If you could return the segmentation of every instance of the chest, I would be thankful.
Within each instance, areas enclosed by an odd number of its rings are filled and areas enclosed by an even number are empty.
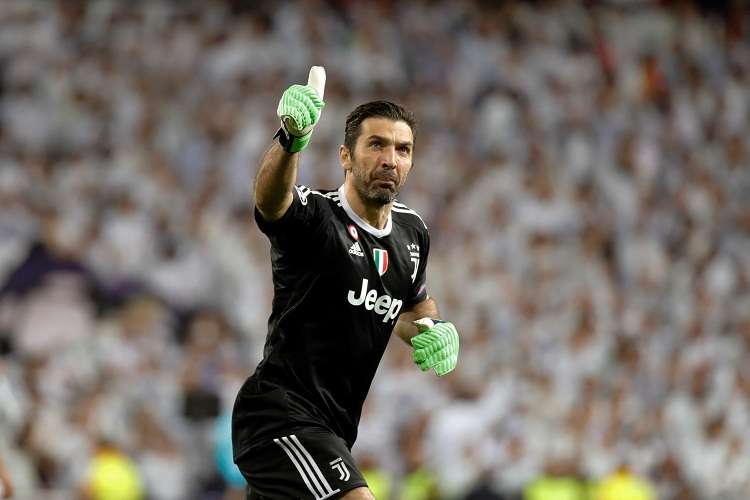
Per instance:
[[[388,300],[383,296],[390,296],[392,301],[396,299],[403,300],[411,295],[416,280],[421,258],[416,234],[395,226],[388,236],[377,237],[350,223],[337,221],[329,236],[327,261],[331,263],[333,281],[348,292],[349,303],[360,303],[369,309],[382,310]]]

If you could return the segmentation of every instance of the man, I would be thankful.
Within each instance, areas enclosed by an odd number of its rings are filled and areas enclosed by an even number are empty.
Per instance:
[[[308,85],[293,85],[283,93],[277,112],[283,124],[261,161],[255,180],[255,215],[258,226],[270,238],[274,296],[263,360],[238,394],[233,413],[233,441],[235,461],[249,484],[250,499],[374,499],[350,454],[365,398],[392,331],[415,348],[413,358],[422,370],[434,368],[439,376],[449,372],[457,365],[458,333],[451,323],[440,321],[436,303],[427,295],[425,272],[429,246],[428,231],[419,215],[394,199],[412,167],[415,120],[409,111],[385,100],[359,105],[347,118],[344,143],[338,152],[345,175],[344,183],[338,190],[318,191],[295,185],[300,153],[307,145],[324,105],[322,83],[313,88],[315,67]]]

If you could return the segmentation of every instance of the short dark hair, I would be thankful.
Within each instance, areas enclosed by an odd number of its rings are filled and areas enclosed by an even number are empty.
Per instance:
[[[411,129],[414,140],[416,137],[416,120],[412,112],[401,106],[392,102],[384,100],[376,100],[359,105],[348,115],[346,120],[344,144],[352,155],[356,142],[361,133],[361,124],[365,119],[373,117],[380,117],[390,119],[394,121],[403,121],[408,124]]]

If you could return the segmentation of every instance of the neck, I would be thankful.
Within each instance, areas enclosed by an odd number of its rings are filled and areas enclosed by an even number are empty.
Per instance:
[[[347,183],[344,183],[344,193],[351,208],[356,214],[376,229],[383,229],[386,225],[391,208],[391,203],[384,205],[376,205],[366,202],[359,194],[355,188]]]

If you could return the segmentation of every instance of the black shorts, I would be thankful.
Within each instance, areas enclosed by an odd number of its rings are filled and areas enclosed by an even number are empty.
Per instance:
[[[337,499],[350,490],[368,485],[357,468],[344,440],[329,432],[313,430],[303,430],[274,438],[270,438],[265,442],[255,446],[237,460],[237,465],[248,483],[249,487],[248,500],[275,500],[308,499],[314,500]]]

